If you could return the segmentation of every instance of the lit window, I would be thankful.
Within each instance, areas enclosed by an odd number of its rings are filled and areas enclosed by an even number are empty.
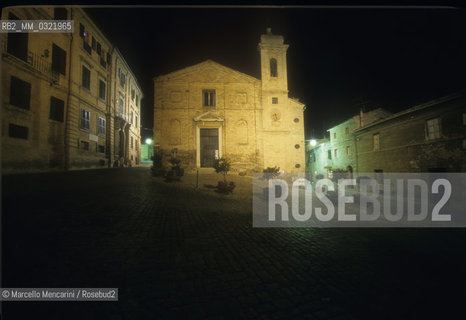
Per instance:
[[[81,122],[81,128],[86,129],[88,130],[90,127],[90,112],[84,109],[82,109]]]
[[[426,129],[427,137],[426,135],[427,140],[431,140],[440,138],[440,118],[435,118],[433,119],[427,120],[426,125],[427,131]]]
[[[101,117],[99,117],[98,128],[98,134],[103,135],[105,135],[105,119]]]
[[[379,150],[380,145],[379,142],[379,134],[374,134],[373,137],[373,149],[374,151]]]
[[[278,104],[278,97],[272,97],[272,104]]]
[[[203,106],[215,106],[215,90],[203,90]]]

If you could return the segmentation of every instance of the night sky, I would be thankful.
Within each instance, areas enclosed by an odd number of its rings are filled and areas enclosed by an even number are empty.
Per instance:
[[[288,80],[290,96],[299,98],[307,107],[305,114],[306,138],[319,137],[330,127],[358,113],[360,108],[367,110],[379,107],[395,112],[425,101],[466,88],[466,12],[457,9],[423,8],[410,9],[394,8],[283,8],[206,8],[94,8],[85,9],[109,38],[121,51],[135,74],[145,95],[142,104],[142,115],[143,127],[153,128],[153,78],[209,59],[260,79],[259,53],[256,46],[268,25],[273,33],[283,35],[288,45]]]

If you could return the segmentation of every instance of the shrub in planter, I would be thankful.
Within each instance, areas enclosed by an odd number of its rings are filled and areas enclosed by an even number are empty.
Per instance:
[[[227,173],[230,171],[231,165],[229,160],[225,158],[220,158],[215,161],[214,166],[216,172],[222,174],[223,176],[223,181],[219,181],[216,187],[217,191],[221,193],[232,193],[234,188],[235,188],[235,183],[233,182],[229,182],[228,184],[226,177],[227,177]]]
[[[180,160],[176,158],[173,157],[169,160],[172,166],[170,170],[165,174],[166,181],[172,181],[177,180],[175,181],[180,181],[182,176],[184,175],[184,170],[180,165]]]
[[[218,185],[216,186],[217,192],[226,194],[231,193],[232,193],[235,187],[236,186],[234,182],[230,181],[231,182],[227,183],[223,181],[218,181]]]

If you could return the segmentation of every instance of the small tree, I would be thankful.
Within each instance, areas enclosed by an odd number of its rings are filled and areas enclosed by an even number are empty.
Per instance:
[[[223,175],[223,181],[219,181],[217,187],[217,191],[223,193],[231,193],[235,187],[235,183],[233,182],[227,182],[227,174],[230,170],[231,166],[229,159],[221,158],[216,160],[215,159],[214,168],[217,174],[218,173],[219,173]]]

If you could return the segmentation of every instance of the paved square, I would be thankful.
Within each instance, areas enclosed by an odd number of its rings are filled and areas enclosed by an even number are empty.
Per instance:
[[[187,177],[185,183],[166,183],[150,176],[149,168],[134,168],[54,173],[2,177],[2,287],[119,287],[119,302],[3,302],[4,319],[220,319],[416,319],[430,317],[446,319],[463,314],[466,295],[466,229],[288,229],[284,228],[266,229],[252,228],[251,201],[242,196],[245,187],[239,187],[239,196],[222,196],[205,187],[195,191],[193,176]],[[215,175],[207,180],[201,176],[201,187],[216,180]]]

